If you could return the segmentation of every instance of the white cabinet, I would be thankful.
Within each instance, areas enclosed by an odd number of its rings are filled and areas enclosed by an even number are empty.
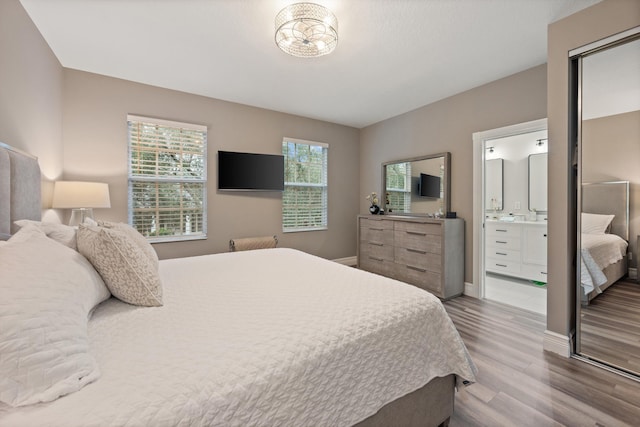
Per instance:
[[[485,271],[503,274],[526,279],[546,282],[547,232],[546,223],[539,222],[518,222],[510,223],[495,221],[487,221],[485,225],[486,234],[485,239]]]

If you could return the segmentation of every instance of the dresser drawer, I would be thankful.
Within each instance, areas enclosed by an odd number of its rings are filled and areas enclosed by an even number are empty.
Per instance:
[[[382,275],[388,277],[394,277],[395,271],[396,266],[393,261],[376,259],[372,257],[364,256],[360,256],[359,263],[358,267],[363,270]]]
[[[521,224],[517,224],[502,222],[485,222],[486,234],[489,236],[505,237],[516,238],[520,238],[522,233]]]
[[[440,254],[442,250],[441,236],[442,228],[439,224],[429,224],[397,223],[394,235],[394,246],[412,249],[431,253]]]
[[[513,261],[491,258],[487,257],[485,267],[487,271],[502,273],[507,274],[519,274],[521,270],[521,263],[518,261]]]
[[[394,225],[392,221],[388,221],[377,219],[369,219],[362,218],[360,221],[360,228],[367,228],[375,230],[394,230]]]
[[[406,248],[395,247],[395,262],[403,265],[415,267],[440,274],[442,270],[442,255]]]
[[[368,242],[360,242],[360,254],[362,258],[370,258],[376,260],[381,260],[394,261],[394,247],[390,245],[385,245],[376,243]]]
[[[394,243],[394,231],[391,229],[382,229],[374,228],[362,227],[360,231],[360,242],[368,242],[382,244],[392,246]]]
[[[489,251],[495,249],[502,250],[502,249],[520,251],[521,247],[521,242],[520,238],[509,237],[497,236],[486,236],[486,245]]]
[[[396,264],[396,268],[395,270],[397,279],[416,286],[431,292],[438,296],[443,297],[442,284],[442,278],[441,274],[428,271],[414,267],[398,264]]]
[[[515,262],[520,262],[521,258],[521,252],[517,250],[511,250],[502,248],[488,247],[486,251],[486,257],[498,260],[503,260]]]
[[[528,279],[547,283],[547,270],[546,266],[534,264],[522,264],[522,276]]]

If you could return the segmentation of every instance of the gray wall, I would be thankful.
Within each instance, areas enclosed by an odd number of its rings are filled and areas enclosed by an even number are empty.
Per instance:
[[[566,336],[570,335],[575,324],[575,234],[575,221],[570,186],[572,171],[569,158],[574,145],[568,138],[569,74],[568,51],[580,47],[633,27],[640,25],[640,3],[636,0],[606,0],[552,24],[548,27],[548,76],[547,81],[549,137],[549,160],[548,167],[549,177],[548,250],[547,327],[549,331]]]
[[[387,161],[451,151],[451,210],[457,212],[458,216],[466,220],[465,235],[465,281],[472,282],[473,216],[472,180],[473,164],[472,133],[539,119],[546,118],[546,66],[544,64],[456,95],[362,129],[360,139],[360,210],[362,214],[368,213],[368,203],[363,197],[372,191],[382,192],[381,164]]]
[[[360,195],[358,177],[359,131],[353,128],[151,86],[65,68],[64,73],[63,131],[64,147],[64,179],[104,181],[110,184],[111,209],[95,210],[96,218],[127,222],[127,132],[126,117],[128,113],[170,120],[200,124],[208,126],[208,240],[167,243],[153,245],[161,258],[180,257],[227,251],[229,238],[277,234],[282,247],[291,247],[330,259],[352,256],[356,254],[356,232],[355,223]],[[282,234],[281,193],[217,192],[217,150],[225,150],[273,154],[281,154],[282,137],[288,137],[329,143],[329,201],[328,230]]]
[[[0,5],[0,141],[32,154],[38,156],[44,180],[43,191],[45,203],[50,200],[52,182],[61,176],[63,167],[62,116],[62,89],[63,69],[21,5],[17,0],[1,0]]]

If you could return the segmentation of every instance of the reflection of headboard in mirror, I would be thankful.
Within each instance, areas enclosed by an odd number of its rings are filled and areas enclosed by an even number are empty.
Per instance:
[[[397,160],[382,163],[382,197],[389,193],[390,205],[397,207],[390,213],[394,214],[417,215],[433,214],[441,209],[443,213],[450,212],[450,170],[451,154],[447,152],[437,154]],[[420,173],[441,176],[442,197],[438,199],[421,197],[419,191]],[[389,206],[384,202],[384,209],[389,213]]]
[[[614,181],[612,182],[582,183],[582,212],[587,213],[615,215],[611,225],[611,233],[615,234],[628,241],[629,239],[629,181]]]
[[[17,230],[13,222],[20,219],[40,220],[42,207],[41,196],[41,176],[37,158],[36,158],[0,142],[0,240],[5,239]]]

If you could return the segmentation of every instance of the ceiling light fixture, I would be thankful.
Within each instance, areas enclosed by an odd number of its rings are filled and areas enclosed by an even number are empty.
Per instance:
[[[275,17],[275,41],[279,48],[288,54],[298,57],[314,57],[321,56],[331,53],[337,45],[338,37],[338,24],[336,16],[326,7],[313,3],[295,3],[283,8]]]

